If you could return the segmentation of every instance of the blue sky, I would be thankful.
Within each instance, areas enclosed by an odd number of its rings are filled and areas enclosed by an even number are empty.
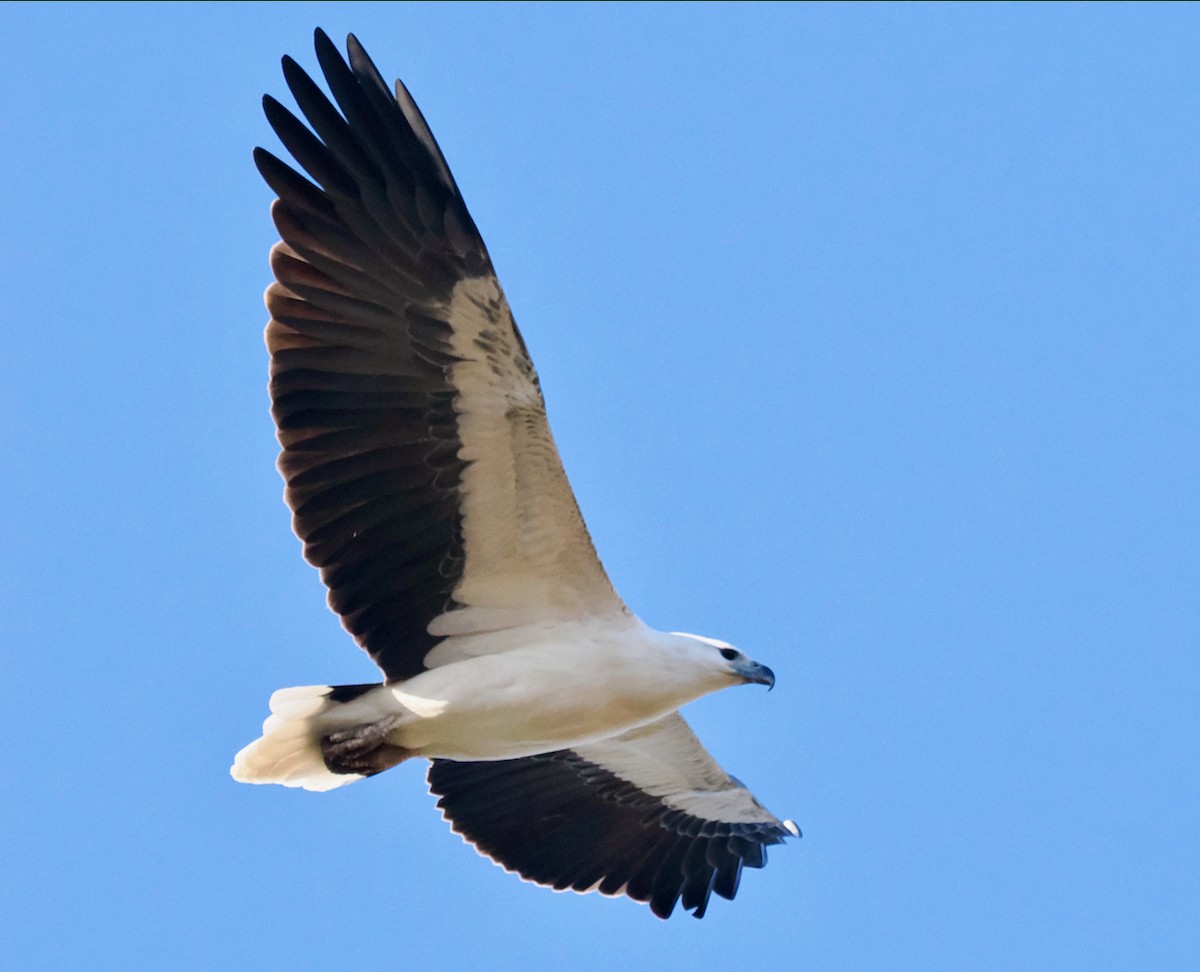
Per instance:
[[[3,882],[0,941],[13,968],[838,969],[1184,968],[1198,964],[1200,528],[1198,9],[1191,6],[413,6],[345,4],[0,7],[0,169],[6,197],[0,228],[0,423],[6,444],[0,588]],[[276,146],[258,105],[264,91],[286,96],[278,58],[288,52],[311,70],[312,27],[358,34],[388,78],[403,76],[431,122],[487,242],[542,378],[557,439],[600,553],[622,595],[650,624],[727,638],[776,670],[777,690],[738,689],[690,706],[687,715],[721,763],[805,831],[704,919],[659,922],[631,902],[552,894],[505,875],[448,832],[414,764],[324,796],[232,783],[231,755],[257,734],[270,691],[282,685],[372,680],[373,667],[341,631],[287,524],[266,397],[265,309],[270,194],[250,164],[253,145]]]

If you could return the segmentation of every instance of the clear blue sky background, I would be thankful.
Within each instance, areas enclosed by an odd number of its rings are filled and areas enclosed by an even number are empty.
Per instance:
[[[0,606],[2,686],[0,949],[11,968],[834,969],[1197,968],[1199,900],[1200,396],[1200,10],[1193,6],[615,7],[328,5],[1,7],[0,423],[4,445]],[[371,680],[374,670],[340,630],[287,525],[267,404],[262,297],[273,230],[250,148],[276,145],[258,104],[266,90],[286,98],[277,59],[288,52],[312,69],[311,29],[320,23],[336,38],[355,30],[389,78],[403,75],[432,123],[484,234],[543,379],[556,435],[596,543],[620,591],[649,623],[730,639],[777,670],[776,692],[740,688],[689,707],[688,716],[723,764],[805,831],[704,919],[659,922],[630,902],[549,893],[505,875],[448,832],[414,764],[328,795],[235,785],[226,774],[233,753],[257,734],[270,692],[281,685]]]

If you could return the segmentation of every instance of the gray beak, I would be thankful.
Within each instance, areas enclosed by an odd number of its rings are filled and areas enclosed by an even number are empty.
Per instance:
[[[756,662],[751,661],[738,666],[734,670],[735,674],[742,678],[745,683],[766,684],[769,690],[773,688],[775,683],[775,677],[773,671],[768,667]]]

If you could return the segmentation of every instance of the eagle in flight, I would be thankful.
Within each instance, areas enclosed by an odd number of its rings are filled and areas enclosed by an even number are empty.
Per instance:
[[[266,292],[272,411],[282,449],[278,463],[294,528],[329,591],[329,605],[383,673],[383,683],[287,688],[274,692],[262,736],[237,753],[231,772],[236,780],[326,790],[374,775],[414,756],[429,759],[428,784],[453,829],[500,866],[553,889],[629,896],[665,919],[677,904],[701,918],[713,893],[732,900],[743,869],[764,866],[767,846],[800,834],[793,823],[776,817],[710,757],[677,711],[685,703],[730,685],[775,683],[772,671],[723,641],[648,628],[619,598],[599,562],[553,441],[537,376],[477,228],[424,117],[400,81],[392,93],[356,38],[348,37],[348,63],[321,30],[316,31],[316,54],[333,102],[291,58],[283,58],[283,74],[307,124],[270,96],[263,98],[266,117],[303,174],[259,147],[255,164],[277,197],[271,213],[282,240],[270,252],[275,281]]]

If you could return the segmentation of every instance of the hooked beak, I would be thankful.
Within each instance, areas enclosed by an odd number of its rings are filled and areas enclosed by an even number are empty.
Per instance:
[[[775,682],[774,672],[768,667],[756,662],[751,661],[735,668],[734,673],[743,679],[744,683],[764,684],[768,686],[768,690],[773,689]]]

